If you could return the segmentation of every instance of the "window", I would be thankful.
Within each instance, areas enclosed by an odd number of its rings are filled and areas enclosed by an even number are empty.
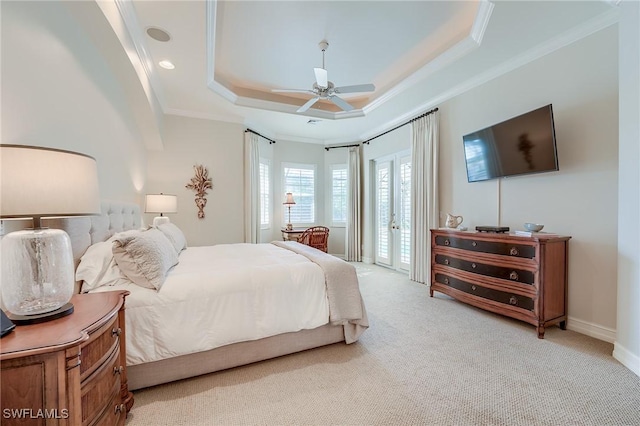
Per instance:
[[[331,213],[332,226],[345,226],[347,217],[347,169],[345,164],[331,165],[331,204],[332,208]]]
[[[259,169],[260,191],[260,212],[261,228],[266,229],[270,227],[270,166],[268,160],[264,159],[260,159]]]
[[[287,164],[283,168],[283,182],[284,192],[292,192],[296,204],[290,208],[291,224],[311,224],[315,223],[315,166],[311,165],[295,164],[297,165]],[[289,223],[289,208],[283,209],[283,223]]]

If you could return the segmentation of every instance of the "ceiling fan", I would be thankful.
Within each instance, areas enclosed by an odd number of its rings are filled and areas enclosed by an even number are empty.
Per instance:
[[[354,107],[337,95],[341,94],[365,92],[370,92],[375,90],[374,84],[365,84],[335,87],[334,83],[328,80],[328,74],[325,65],[325,52],[329,45],[327,41],[323,40],[319,44],[322,54],[323,59],[322,64],[322,68],[314,68],[314,71],[316,80],[311,89],[272,89],[272,92],[285,93],[308,93],[314,96],[297,110],[298,114],[306,111],[319,100],[325,99],[330,101],[345,111],[352,111]]]

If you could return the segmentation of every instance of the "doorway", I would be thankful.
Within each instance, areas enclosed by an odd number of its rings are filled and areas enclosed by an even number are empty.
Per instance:
[[[402,271],[408,272],[410,267],[411,229],[411,158],[409,152],[403,152],[375,160],[374,174],[375,192],[375,248],[374,262],[379,265]]]

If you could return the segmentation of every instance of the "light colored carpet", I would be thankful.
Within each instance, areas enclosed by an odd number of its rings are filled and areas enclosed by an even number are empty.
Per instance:
[[[327,425],[332,424],[373,425],[640,425],[640,379],[611,356],[613,345],[574,332],[553,327],[547,330],[545,340],[538,339],[533,326],[474,308],[437,293],[435,298],[429,298],[428,287],[410,281],[406,275],[375,266],[358,264],[358,274],[371,326],[354,345],[337,344],[225,371],[134,392],[135,403],[125,425]]]

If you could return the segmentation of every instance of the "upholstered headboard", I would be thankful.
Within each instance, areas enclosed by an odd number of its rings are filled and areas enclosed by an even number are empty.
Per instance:
[[[43,225],[52,228],[62,229],[69,234],[71,241],[75,266],[77,266],[82,256],[89,246],[97,242],[105,241],[117,232],[133,229],[138,229],[143,226],[140,206],[134,203],[130,203],[110,201],[103,201],[101,204],[101,216],[42,219]]]

